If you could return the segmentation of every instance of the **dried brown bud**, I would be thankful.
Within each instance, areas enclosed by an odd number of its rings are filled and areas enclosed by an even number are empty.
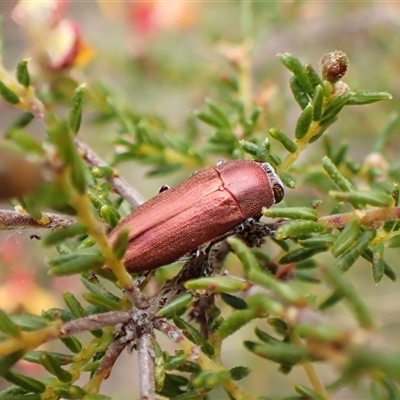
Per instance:
[[[322,58],[320,62],[320,71],[322,79],[327,81],[331,83],[335,83],[339,81],[346,73],[349,65],[349,60],[347,54],[341,51],[335,50],[335,51],[325,54]]]
[[[29,161],[21,154],[14,151],[1,149],[0,152],[0,200],[4,200],[25,195],[33,191],[42,181],[41,167],[36,163]]]

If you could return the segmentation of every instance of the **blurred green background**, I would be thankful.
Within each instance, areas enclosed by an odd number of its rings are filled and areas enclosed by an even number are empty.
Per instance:
[[[289,52],[316,67],[324,53],[337,49],[346,52],[350,60],[350,68],[344,80],[353,90],[390,91],[394,100],[363,107],[347,107],[327,133],[333,144],[338,146],[344,141],[348,141],[350,157],[361,162],[370,150],[371,144],[391,113],[399,109],[400,82],[398,78],[400,61],[400,2],[365,2],[264,1],[249,3],[248,8],[238,1],[170,2],[153,2],[154,7],[163,3],[148,32],[134,12],[118,11],[121,3],[100,4],[94,1],[70,2],[68,16],[79,24],[84,37],[95,52],[93,60],[78,73],[79,81],[101,82],[111,87],[136,111],[160,115],[176,131],[187,129],[186,121],[193,111],[202,107],[206,96],[218,96],[217,82],[234,75],[234,71],[221,50],[231,44],[240,44],[243,39],[243,26],[248,26],[254,41],[252,54],[253,92],[266,112],[267,129],[277,127],[290,134],[293,130],[300,111],[289,90],[288,73],[275,56],[279,52]],[[52,281],[47,277],[43,257],[49,253],[41,248],[39,242],[30,238],[32,231],[22,230],[11,232],[0,232],[0,305],[13,311],[34,310],[38,313],[52,303],[60,304],[63,289],[79,295],[80,287],[74,278],[60,278]],[[225,342],[222,357],[227,367],[239,365],[249,366],[254,372],[241,383],[254,394],[274,396],[291,395],[295,383],[308,384],[304,371],[297,367],[287,376],[280,374],[274,365],[247,352],[241,346],[242,338],[254,338],[253,328],[249,326]],[[385,279],[376,287],[366,264],[361,261],[347,274],[380,323],[380,334],[375,339],[380,348],[399,350],[400,321],[398,284]],[[3,62],[10,70],[27,51],[23,33],[10,17],[14,2],[0,2],[0,11],[3,21]],[[129,399],[137,386],[136,355],[124,354],[119,360],[110,378],[104,384],[104,393],[119,399]],[[156,194],[162,183],[172,185],[188,176],[190,169],[165,177],[149,178],[145,176],[147,169],[134,161],[120,166],[120,173],[148,198]],[[106,159],[111,156],[110,146],[116,127],[110,124],[81,130],[81,137]],[[358,386],[339,391],[332,399],[369,399],[368,386],[361,380]],[[400,147],[399,128],[397,126],[386,155],[389,162],[397,164]],[[0,102],[0,125],[3,132],[18,113],[11,107]],[[300,186],[296,191],[288,191],[286,201],[290,205],[306,206],[308,199]],[[337,377],[335,369],[320,362],[316,367],[324,382],[331,382]],[[331,312],[338,324],[352,324],[350,316],[345,307],[336,307]],[[387,251],[387,262],[400,274],[398,249]],[[312,160],[318,160],[324,155],[319,142],[307,156]],[[304,285],[304,290],[320,295],[327,292],[326,288]],[[316,259],[321,263],[331,262],[327,254]],[[223,392],[214,392],[212,399],[226,398]],[[32,126],[38,136],[43,136],[38,123]],[[160,336],[162,346],[170,346],[169,342]],[[205,133],[209,128],[199,124]],[[245,15],[250,7],[251,15]],[[232,257],[233,264],[238,262]]]

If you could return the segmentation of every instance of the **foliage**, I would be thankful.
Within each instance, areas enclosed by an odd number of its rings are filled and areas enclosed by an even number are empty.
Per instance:
[[[162,116],[138,112],[114,88],[101,83],[100,75],[84,83],[68,70],[52,71],[49,80],[31,73],[29,61],[22,59],[12,73],[1,69],[0,93],[6,103],[23,110],[0,142],[2,189],[0,196],[16,207],[13,211],[0,210],[0,228],[7,230],[28,226],[52,229],[42,237],[42,244],[58,252],[45,260],[50,277],[80,275],[82,300],[68,291],[63,293],[64,307],[47,309],[40,315],[0,312],[0,375],[11,385],[0,393],[0,399],[107,399],[100,387],[125,347],[138,353],[140,368],[129,368],[140,377],[140,396],[154,399],[154,392],[169,399],[213,398],[214,389],[221,386],[231,399],[259,398],[235,383],[256,372],[241,363],[229,369],[220,357],[225,340],[250,323],[256,335],[235,342],[259,358],[258,365],[275,364],[282,374],[289,375],[295,367],[304,369],[309,385],[294,385],[290,399],[328,399],[341,389],[368,378],[373,398],[399,398],[400,353],[386,351],[373,343],[380,333],[376,319],[357,290],[357,276],[345,273],[354,267],[371,276],[371,284],[377,284],[386,278],[395,281],[397,276],[386,258],[386,250],[400,246],[398,169],[391,167],[385,151],[397,117],[390,116],[361,164],[350,157],[350,145],[327,136],[327,130],[341,118],[342,110],[351,110],[392,97],[385,91],[357,91],[343,81],[348,65],[347,55],[337,51],[325,54],[318,69],[288,53],[277,54],[281,64],[290,72],[289,87],[299,110],[293,134],[279,126],[266,128],[266,111],[251,98],[250,42],[244,37],[239,58],[230,58],[233,68],[229,78],[218,81],[203,105],[189,114],[184,132],[178,132]],[[268,220],[268,243],[260,249],[246,230],[223,240],[222,262],[230,250],[242,267],[232,266],[233,272],[222,272],[218,261],[210,265],[201,250],[187,258],[181,270],[161,267],[156,276],[126,273],[122,259],[129,243],[124,231],[112,245],[106,233],[143,200],[136,190],[118,175],[117,167],[130,160],[147,165],[150,176],[213,166],[217,159],[254,159],[271,163],[287,188],[285,201],[261,212]],[[113,126],[113,155],[106,164],[84,141],[85,130],[95,126],[99,134]],[[42,365],[49,376],[37,379],[16,371],[20,360]],[[163,332],[180,350],[165,349],[156,339],[155,330]],[[323,381],[318,370],[324,364],[335,368],[336,380]],[[339,325],[332,316],[337,309],[351,312],[351,322]],[[41,121],[46,139],[36,139],[29,130],[33,121]],[[47,341],[61,341],[64,351],[37,350]],[[77,382],[86,371],[91,374],[82,387]],[[320,149],[325,154],[319,161],[309,155]],[[76,336],[87,331],[92,336]]]

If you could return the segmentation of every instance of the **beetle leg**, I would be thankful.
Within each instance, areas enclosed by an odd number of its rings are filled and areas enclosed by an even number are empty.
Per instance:
[[[266,224],[253,218],[248,218],[240,224],[242,229],[240,230],[238,229],[239,225],[235,227],[237,236],[244,240],[246,244],[250,247],[258,247],[262,245],[265,241],[265,237],[270,236],[274,236],[276,231],[276,224]]]
[[[216,270],[221,270],[224,262],[231,248],[224,238],[218,242],[212,242],[209,244],[208,255],[208,263],[211,271]]]
[[[140,277],[135,280],[134,285],[142,289],[146,286],[150,279],[152,277],[155,275],[155,271],[154,270],[150,270],[143,273]]]
[[[242,222],[234,227],[235,234],[236,233],[240,233],[254,226],[258,223],[260,217],[256,218],[247,218]]]
[[[164,185],[161,186],[159,190],[159,193],[161,193],[165,191],[170,189],[170,188],[169,186],[164,184]]]

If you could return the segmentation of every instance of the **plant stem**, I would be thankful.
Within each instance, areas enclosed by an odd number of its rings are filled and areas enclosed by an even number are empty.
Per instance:
[[[48,213],[43,213],[41,219],[37,220],[30,215],[24,211],[14,210],[0,210],[0,230],[18,229],[25,228],[47,228],[52,229],[71,225],[77,221],[74,218],[63,215]]]
[[[306,360],[302,365],[313,388],[313,389],[325,399],[329,400],[329,396],[321,382],[311,362]],[[293,332],[291,332],[290,336],[292,343],[301,348],[305,348],[301,340],[297,334]]]
[[[153,339],[151,333],[145,332],[138,336],[137,341],[137,347],[139,367],[138,369],[139,373],[139,377],[140,397],[141,400],[154,400],[155,398],[154,364],[154,350],[152,341]]]

